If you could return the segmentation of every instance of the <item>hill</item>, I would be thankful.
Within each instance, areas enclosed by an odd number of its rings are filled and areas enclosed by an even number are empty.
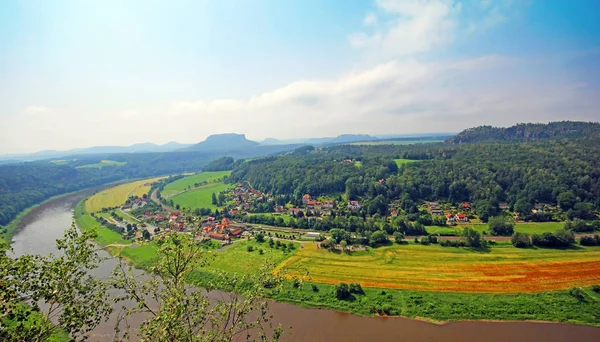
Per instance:
[[[448,143],[453,144],[488,142],[529,142],[552,139],[571,138],[600,137],[600,123],[592,122],[560,121],[562,122],[552,122],[547,124],[535,123],[523,123],[508,127],[503,127],[481,126],[464,130],[455,136],[447,140]]]
[[[235,150],[242,150],[259,146],[259,143],[247,139],[245,134],[228,133],[224,134],[217,134],[211,135],[204,141],[186,148],[182,149],[182,151],[212,151]]]

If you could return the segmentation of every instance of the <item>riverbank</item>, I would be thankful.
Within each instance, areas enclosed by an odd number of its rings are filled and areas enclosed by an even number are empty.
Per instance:
[[[294,287],[291,281],[287,282],[281,292],[270,294],[273,300],[292,304],[307,308],[326,309],[366,316],[399,316],[414,319],[420,319],[436,323],[466,321],[538,321],[596,326],[600,326],[600,295],[589,287],[583,288],[583,298],[577,298],[567,290],[562,290],[539,292],[497,293],[446,292],[377,288],[364,288],[364,294],[353,294],[348,300],[338,300],[335,296],[335,285],[312,282],[308,279],[299,287]],[[143,247],[132,257],[123,254],[131,264],[142,269],[149,269],[153,256],[151,245]],[[76,207],[75,218],[78,226],[90,228],[98,224],[86,211],[82,200]],[[132,243],[121,239],[120,235],[107,229],[100,229],[98,243],[105,246],[112,243]],[[193,284],[201,287],[211,280],[211,270],[199,270],[188,280]],[[109,248],[112,255],[121,255],[122,249]],[[268,243],[263,248],[268,249]]]

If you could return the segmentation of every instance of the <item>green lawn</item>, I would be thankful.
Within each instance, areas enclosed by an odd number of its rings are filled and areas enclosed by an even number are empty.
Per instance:
[[[400,159],[394,159],[394,160],[398,167],[401,167],[403,165],[416,162],[419,162],[420,160],[401,159]]]
[[[82,165],[75,168],[101,168],[107,166],[122,166],[126,164],[126,162],[121,162],[109,160],[102,160],[98,163]]]
[[[172,197],[169,200],[173,200],[174,204],[178,204],[182,207],[194,209],[197,208],[205,208],[216,209],[216,206],[212,204],[212,193],[216,194],[220,192],[226,191],[232,188],[233,185],[221,183],[212,183],[194,189]]]
[[[189,185],[189,187],[194,188],[194,184],[198,184],[204,182],[211,183],[220,180],[225,176],[229,176],[232,171],[219,171],[215,172],[203,172],[190,176],[177,180],[171,183],[167,184],[161,193],[164,197],[187,189]]]
[[[564,227],[564,222],[532,222],[530,223],[519,223],[515,224],[515,231],[531,234],[540,234],[546,232],[555,232],[556,230]],[[427,226],[426,229],[429,234],[437,234],[449,236],[452,235],[459,235],[464,227],[471,227],[483,234],[484,232],[488,234],[488,224],[473,224],[471,225],[443,226]]]

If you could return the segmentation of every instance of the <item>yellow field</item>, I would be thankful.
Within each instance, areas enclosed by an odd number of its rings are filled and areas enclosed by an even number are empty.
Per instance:
[[[526,292],[563,289],[575,286],[587,286],[600,283],[600,247],[594,247],[564,250],[552,249],[520,249],[509,246],[495,246],[485,253],[462,248],[414,245],[396,245],[378,248],[371,251],[354,252],[350,255],[332,252],[318,248],[316,244],[306,244],[297,253],[278,266],[277,270],[286,269],[292,275],[303,275],[308,271],[313,282],[335,284],[341,282],[358,282],[367,287],[463,292]]]
[[[120,185],[104,190],[92,196],[86,201],[85,205],[88,212],[96,212],[100,211],[104,208],[120,206],[126,201],[129,196],[141,196],[149,191],[151,184],[164,177],[156,177],[158,178],[147,179]]]

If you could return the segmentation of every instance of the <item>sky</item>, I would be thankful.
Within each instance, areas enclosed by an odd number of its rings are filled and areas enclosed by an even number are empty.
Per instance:
[[[600,0],[305,0],[133,1],[115,0],[89,1],[3,0],[0,9],[0,154],[104,145],[128,145],[144,142],[165,143],[171,141],[194,144],[215,133],[244,133],[252,140],[334,136],[345,133],[390,134],[453,132],[480,125],[508,126],[521,122],[545,122],[561,120],[600,121]]]

